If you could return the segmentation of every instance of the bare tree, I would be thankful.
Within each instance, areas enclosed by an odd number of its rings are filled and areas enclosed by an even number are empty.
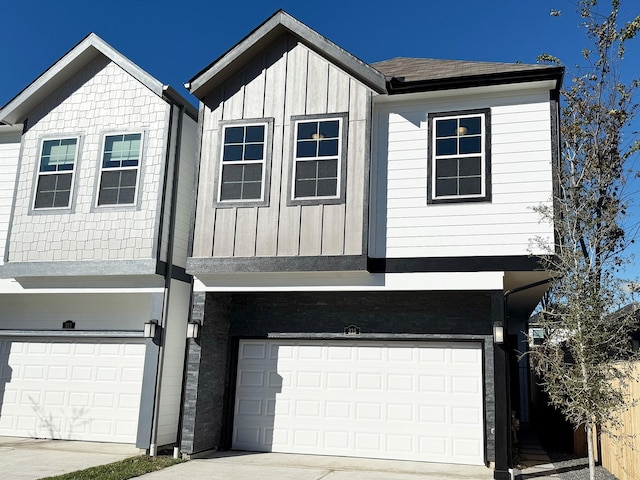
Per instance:
[[[568,87],[562,91],[560,125],[561,149],[553,207],[542,206],[537,209],[545,220],[555,222],[556,244],[548,247],[547,255],[541,259],[556,277],[539,317],[546,334],[543,343],[531,350],[532,363],[551,401],[575,427],[584,425],[587,433],[590,479],[595,479],[593,432],[598,426],[615,428],[619,413],[630,405],[625,389],[631,377],[630,360],[633,356],[629,334],[637,326],[633,315],[612,313],[628,301],[618,275],[628,259],[625,252],[636,232],[625,230],[628,210],[626,187],[631,174],[627,165],[638,149],[637,143],[628,137],[637,106],[633,95],[639,83],[622,80],[620,73],[626,43],[634,38],[640,26],[640,15],[624,25],[619,25],[620,0],[611,0],[610,10],[602,15],[598,0],[577,0],[578,11],[591,48],[582,51],[586,67],[577,67]],[[543,55],[540,60],[558,62],[553,56]]]

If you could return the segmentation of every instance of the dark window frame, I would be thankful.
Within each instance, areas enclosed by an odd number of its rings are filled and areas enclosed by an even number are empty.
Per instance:
[[[101,154],[99,160],[98,178],[94,204],[94,208],[99,209],[107,209],[137,207],[140,194],[142,179],[143,156],[145,137],[144,132],[140,131],[128,131],[126,132],[119,131],[106,133],[102,137]],[[114,203],[100,203],[101,193],[103,189],[103,174],[119,173],[119,183],[121,182],[123,172],[135,171],[136,177],[133,195],[131,202],[122,203],[118,202]],[[118,167],[105,166],[105,157],[108,139],[114,137],[122,137],[123,141],[126,136],[134,136],[139,135],[139,148],[135,166],[129,165],[121,165]],[[123,187],[120,184],[117,191],[120,192]],[[131,162],[131,158],[124,161]]]
[[[75,184],[81,145],[81,140],[80,135],[57,135],[59,136],[41,138],[38,156],[38,161],[35,173],[34,191],[30,211],[37,212],[53,211],[58,212],[72,209]],[[73,157],[72,168],[67,170],[60,170],[56,168],[52,170],[43,170],[43,158],[45,154],[45,145],[48,143],[69,141],[72,140],[75,142],[75,151]],[[52,200],[53,204],[44,206],[38,205],[40,194],[53,193]],[[61,192],[68,192],[67,204],[63,206],[55,206],[56,196]],[[45,179],[55,178],[55,184],[53,188],[45,191],[40,190],[41,184]],[[58,188],[58,182],[60,178],[70,176],[69,188]]]
[[[428,114],[428,161],[427,204],[435,204],[481,202],[490,202],[492,197],[491,180],[491,112],[490,108],[477,109],[432,113]],[[480,134],[483,142],[480,154],[481,162],[481,190],[480,194],[436,196],[436,159],[458,159],[465,158],[463,154],[441,155],[436,155],[436,123],[443,120],[467,118],[478,117],[482,118],[483,130]]]
[[[335,204],[341,204],[345,202],[346,194],[347,170],[347,151],[349,122],[347,113],[331,113],[327,114],[301,115],[291,117],[291,153],[290,155],[291,161],[289,166],[287,206],[304,205]],[[298,137],[298,126],[305,123],[322,122],[327,122],[338,119],[339,124],[337,156],[327,156],[327,158],[333,158],[337,157],[338,162],[337,171],[337,177],[336,194],[329,196],[301,197],[295,197],[297,162],[302,162],[307,160],[299,160],[306,157],[298,157],[297,145]]]
[[[250,207],[269,206],[270,199],[272,151],[273,139],[273,130],[274,118],[269,117],[265,118],[258,118],[222,121],[219,124],[218,142],[216,158],[216,167],[214,173],[214,197],[213,202],[214,206],[219,208],[232,207]],[[262,199],[234,199],[224,200],[221,198],[223,185],[222,178],[225,165],[233,165],[230,161],[224,162],[225,132],[228,128],[241,127],[256,126],[263,125],[264,129],[262,169]],[[238,164],[259,163],[255,161],[246,162],[238,160]],[[241,144],[246,146],[246,141]]]

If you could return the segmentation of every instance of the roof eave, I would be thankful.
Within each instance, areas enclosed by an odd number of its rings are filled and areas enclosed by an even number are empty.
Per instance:
[[[550,80],[555,81],[555,90],[559,90],[561,86],[564,73],[564,67],[550,67],[543,69],[536,69],[514,72],[505,72],[433,79],[406,82],[401,79],[393,77],[387,79],[387,87],[389,95],[394,95],[410,93],[457,89],[516,83],[523,83]]]
[[[95,34],[91,33],[81,41],[5,105],[0,111],[0,122],[11,124],[22,122],[30,110],[52,93],[96,57],[101,54],[113,61],[157,95],[161,97],[163,93],[163,84],[129,60]]]
[[[385,77],[371,66],[360,60],[282,10],[278,11],[228,51],[199,73],[186,84],[193,95],[202,100],[206,94],[219,85],[243,64],[255,55],[269,43],[281,35],[288,32],[295,36],[303,43],[357,78],[378,93],[386,93],[386,86]]]

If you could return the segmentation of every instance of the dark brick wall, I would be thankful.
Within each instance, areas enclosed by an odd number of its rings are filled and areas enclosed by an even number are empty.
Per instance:
[[[203,325],[200,344],[192,343],[189,349],[181,450],[185,453],[194,453],[214,448],[228,448],[230,436],[235,357],[238,338],[265,337],[279,333],[340,335],[349,324],[359,326],[363,335],[393,336],[400,334],[431,335],[435,338],[460,338],[464,336],[482,336],[485,340],[485,409],[487,436],[487,461],[493,461],[495,449],[494,437],[491,433],[495,423],[492,328],[496,315],[501,315],[500,292],[315,292],[307,293],[292,292],[284,293],[208,294],[205,300],[194,296],[193,319],[197,320],[204,306]]]

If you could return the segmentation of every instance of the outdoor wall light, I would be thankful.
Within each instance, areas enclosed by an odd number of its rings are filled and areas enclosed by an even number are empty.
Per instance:
[[[504,336],[505,332],[504,330],[504,326],[502,322],[495,322],[493,325],[493,333],[494,343],[499,344],[503,344],[504,342]]]
[[[146,338],[155,338],[158,325],[158,321],[156,320],[150,320],[144,324],[144,330],[143,337]]]
[[[189,338],[194,339],[198,339],[200,334],[201,324],[198,322],[188,322],[187,325],[186,337]]]

